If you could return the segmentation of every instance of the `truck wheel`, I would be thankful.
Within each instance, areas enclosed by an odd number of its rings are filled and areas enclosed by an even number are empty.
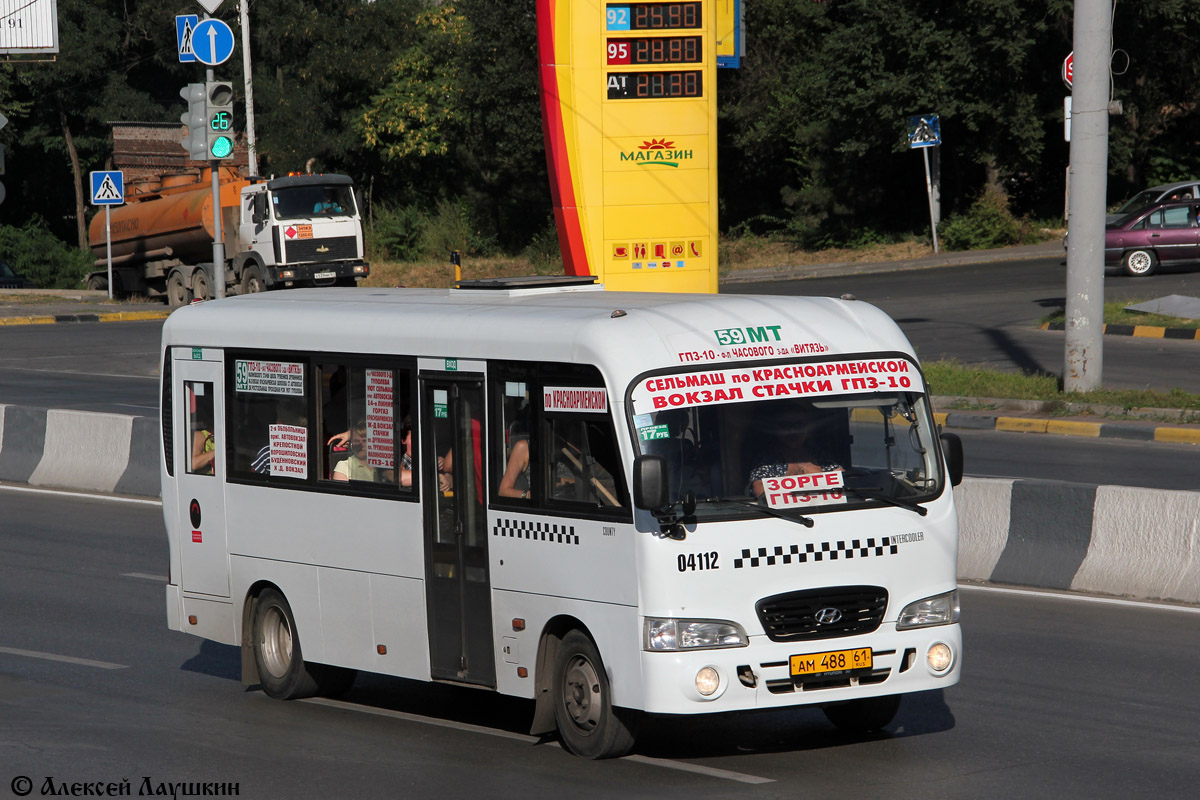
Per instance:
[[[241,294],[250,294],[262,292],[267,289],[261,268],[256,265],[249,267],[244,271],[241,286]]]
[[[88,279],[87,286],[88,290],[96,291],[97,290],[107,292],[107,279],[100,276],[93,276]]]
[[[197,269],[193,274],[192,285],[192,291],[193,297],[203,300],[208,300],[213,299],[211,292],[209,276],[205,270],[201,269]]]
[[[190,302],[191,296],[190,291],[186,285],[183,274],[178,270],[173,270],[170,274],[167,281],[167,297],[170,308],[176,308],[186,305]]]

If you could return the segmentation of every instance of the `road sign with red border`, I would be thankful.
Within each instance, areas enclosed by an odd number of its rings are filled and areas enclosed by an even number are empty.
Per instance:
[[[1065,84],[1068,89],[1073,88],[1073,50],[1066,58],[1063,63],[1062,72],[1062,77]]]

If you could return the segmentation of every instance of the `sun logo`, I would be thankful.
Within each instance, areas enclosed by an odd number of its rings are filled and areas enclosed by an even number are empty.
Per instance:
[[[653,138],[647,142],[645,142],[637,149],[646,150],[659,150],[672,149],[674,144],[675,143],[667,141],[665,137],[661,140],[657,140]]]

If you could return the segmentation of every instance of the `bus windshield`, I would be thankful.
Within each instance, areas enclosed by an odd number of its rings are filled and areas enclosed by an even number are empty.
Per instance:
[[[937,456],[936,433],[924,393],[916,391],[791,392],[779,397],[789,388],[840,388],[840,380],[780,383],[755,382],[755,376],[785,372],[790,368],[744,369],[749,382],[716,384],[721,375],[728,380],[730,371],[707,373],[716,389],[671,390],[689,381],[695,386],[698,374],[651,379],[638,386],[660,388],[656,398],[635,392],[633,421],[640,453],[663,456],[667,466],[671,502],[682,501],[690,491],[697,502],[697,519],[746,514],[746,505],[765,506],[777,512],[833,511],[879,504],[896,505],[924,513],[918,505],[939,495],[943,478]],[[907,383],[920,385],[920,377],[913,366]],[[856,380],[854,386],[866,385],[868,381]]]

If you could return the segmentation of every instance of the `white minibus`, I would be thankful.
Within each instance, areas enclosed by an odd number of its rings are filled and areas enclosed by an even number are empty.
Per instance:
[[[532,733],[557,732],[566,748],[587,758],[612,757],[630,750],[642,715],[681,715],[818,706],[839,729],[868,733],[891,722],[905,693],[944,689],[960,678],[961,642],[956,584],[957,525],[951,487],[962,478],[962,448],[955,436],[937,433],[918,359],[896,324],[876,307],[850,299],[606,292],[586,277],[469,281],[447,290],[336,288],[245,295],[180,308],[164,324],[162,344],[162,490],[170,560],[168,627],[241,648],[243,681],[281,699],[346,692],[358,671],[457,684],[532,700]]]

